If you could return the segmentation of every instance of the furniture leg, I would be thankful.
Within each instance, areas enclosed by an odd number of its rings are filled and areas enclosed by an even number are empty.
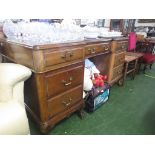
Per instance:
[[[125,80],[126,78],[128,66],[128,62],[125,62],[125,67],[123,79]]]
[[[143,72],[145,75],[145,73],[147,66],[145,63],[144,66]]]
[[[135,62],[134,70],[132,76],[132,80],[134,80],[136,72],[137,65],[138,59],[136,59]]]
[[[153,63],[151,63],[150,66],[150,70],[151,70]]]
[[[79,109],[81,110],[78,110],[78,115],[82,120],[84,117],[84,113],[83,109]]]

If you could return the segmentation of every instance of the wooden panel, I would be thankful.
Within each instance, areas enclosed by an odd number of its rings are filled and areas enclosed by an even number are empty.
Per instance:
[[[85,46],[85,56],[89,56],[104,52],[106,52],[110,51],[110,44],[108,43],[103,43],[99,44],[94,44]]]
[[[112,80],[113,80],[118,77],[118,76],[123,75],[124,64],[123,64],[119,66],[114,69],[113,70]]]
[[[48,101],[48,107],[49,113],[49,117],[51,117],[59,113],[64,111],[73,105],[81,100],[82,100],[82,85],[81,85],[77,87],[75,87],[75,88],[68,91],[57,96],[52,98],[49,100]]]
[[[59,93],[61,93],[70,89],[78,85],[83,84],[83,74],[84,70],[82,65],[75,67],[73,69],[73,67],[66,70],[60,71],[58,69],[58,71],[54,73],[52,72],[48,72],[50,73],[46,74],[45,80],[46,84],[47,96],[48,98],[52,96],[57,95]]]
[[[124,64],[125,56],[125,52],[117,54],[116,53],[115,58],[114,67],[116,67],[120,65],[120,64]]]
[[[78,47],[80,48],[70,48],[62,50],[62,49],[54,51],[45,51],[44,56],[45,62],[45,66],[48,67],[50,66],[62,64],[67,62],[69,63],[76,60],[82,60],[84,55],[83,54],[84,50],[83,52],[83,48],[82,48]]]

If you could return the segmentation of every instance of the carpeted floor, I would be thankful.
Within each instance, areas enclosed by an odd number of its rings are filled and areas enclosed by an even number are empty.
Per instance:
[[[151,70],[147,69],[146,76],[143,73],[137,74],[134,80],[130,80],[130,78],[127,78],[123,87],[118,87],[120,86],[115,85],[111,88],[111,92],[110,99],[106,103],[93,113],[90,114],[85,112],[85,116],[83,120],[82,120],[75,114],[68,118],[62,121],[53,128],[49,133],[49,135],[151,135],[155,134],[155,64]],[[32,135],[36,134],[40,134],[40,133],[31,120],[29,120],[31,133]]]

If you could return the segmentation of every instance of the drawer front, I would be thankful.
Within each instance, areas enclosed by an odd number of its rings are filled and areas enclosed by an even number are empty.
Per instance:
[[[110,51],[110,44],[108,43],[101,43],[103,44],[99,44],[89,45],[85,47],[85,56],[89,56],[97,54],[106,52]]]
[[[54,73],[46,75],[46,79],[45,82],[46,80],[47,95],[48,99],[50,97],[58,94],[68,90],[78,85],[83,84],[83,74],[84,70],[83,65],[79,65],[81,66],[77,66],[71,69],[66,70],[59,72]]]
[[[114,63],[114,67],[116,67],[122,64],[124,64],[125,58],[125,52],[117,54],[116,53]]]
[[[123,42],[117,42],[116,51],[116,52],[123,51],[127,51],[128,46],[128,42],[126,41],[121,41]]]
[[[63,111],[64,111],[70,107],[78,102],[82,99],[82,92],[83,88],[81,85],[77,87],[68,91],[53,98],[49,100],[48,101],[48,105],[49,117],[51,117],[57,114],[62,112]]]
[[[127,51],[128,45],[128,41],[113,41],[112,44],[112,50],[111,48],[112,52],[116,53],[114,52],[118,53],[117,52]]]
[[[45,60],[45,66],[47,67],[60,64],[73,61],[78,60],[82,60],[84,55],[84,49],[82,48],[72,48],[68,49],[62,50],[53,51],[49,52],[51,51],[45,52],[44,56]]]
[[[124,64],[122,64],[122,65],[115,68],[113,70],[112,80],[113,80],[119,76],[123,75]]]

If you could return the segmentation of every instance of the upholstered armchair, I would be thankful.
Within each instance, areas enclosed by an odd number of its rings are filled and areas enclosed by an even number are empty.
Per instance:
[[[25,108],[24,103],[24,81],[28,79],[30,77],[31,73],[30,69],[24,66],[18,64],[10,63],[0,63],[0,134],[6,134],[4,135],[13,134],[30,134],[29,126]]]

